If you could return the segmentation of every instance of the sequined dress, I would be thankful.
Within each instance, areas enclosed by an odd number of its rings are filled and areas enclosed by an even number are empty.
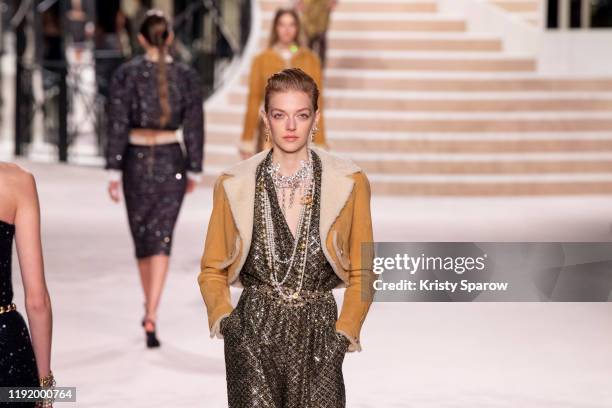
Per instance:
[[[202,171],[204,134],[202,86],[197,73],[187,65],[176,62],[168,63],[166,67],[170,110],[170,119],[167,125],[162,129],[159,123],[161,113],[157,81],[157,63],[140,56],[119,67],[113,75],[110,87],[109,128],[106,150],[106,169],[122,170],[122,183],[131,234],[133,239],[136,258],[143,258],[158,254],[170,255],[174,228],[185,194],[187,172],[198,173]],[[153,146],[134,145],[129,143],[129,131],[135,128],[170,130],[176,130],[182,127],[184,150],[179,143],[170,143]]]
[[[35,356],[33,350],[27,326],[21,314],[16,310],[0,313],[0,387],[16,386],[29,387],[38,387],[38,375]],[[9,306],[13,300],[13,293],[11,277],[11,268],[12,246],[15,226],[0,220],[0,306]],[[34,406],[34,404],[19,403],[19,407]],[[0,406],[12,406],[8,403],[4,404],[0,402]]]
[[[338,309],[331,290],[341,282],[322,252],[319,231],[321,164],[316,152],[311,152],[314,167],[313,212],[310,225],[308,253],[302,291],[305,301],[301,304],[290,304],[280,298],[271,285],[270,272],[266,262],[264,245],[265,223],[261,202],[262,188],[266,189],[270,198],[276,245],[281,258],[290,258],[294,238],[281,210],[270,174],[264,170],[271,161],[272,149],[259,166],[256,173],[257,181],[254,208],[253,241],[240,274],[244,289],[236,307],[229,316],[221,321],[220,329],[224,339],[228,400],[230,408],[265,407],[336,408],[345,407],[345,388],[341,366],[350,340],[335,331]],[[298,287],[299,275],[297,268],[292,268],[284,286],[294,289]],[[298,239],[303,243],[307,233],[304,227]],[[278,278],[283,279],[285,269],[281,270]]]

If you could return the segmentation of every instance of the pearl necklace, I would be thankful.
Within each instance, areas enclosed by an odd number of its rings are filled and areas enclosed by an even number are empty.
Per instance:
[[[311,205],[312,201],[311,194],[313,182],[310,177],[307,184],[304,189],[304,193],[303,197],[307,196],[310,198],[303,202],[298,221],[298,225],[291,256],[286,260],[282,260],[277,253],[276,248],[275,233],[271,210],[270,198],[263,183],[260,183],[262,207],[262,215],[265,222],[265,246],[266,258],[270,271],[270,279],[273,285],[281,297],[286,300],[293,301],[298,299],[303,283],[305,272],[307,255],[309,246],[310,228],[313,210]],[[295,291],[291,293],[284,288],[283,285],[287,279],[297,257],[298,247],[300,248],[299,265],[300,274],[298,287]],[[281,263],[288,264],[284,277],[279,281],[277,271],[278,267],[276,262]],[[299,242],[302,236],[301,232],[304,227],[306,228],[305,242],[299,247]],[[308,161],[309,168],[308,172],[313,175],[312,160]]]

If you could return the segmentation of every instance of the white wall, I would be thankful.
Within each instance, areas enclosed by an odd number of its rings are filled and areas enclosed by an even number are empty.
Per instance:
[[[539,33],[541,32],[541,28],[534,26],[515,14],[505,11],[486,0],[438,0],[439,10],[443,13],[462,15],[467,20],[468,30],[471,32],[491,34],[500,36],[503,41],[504,51],[517,55],[535,55],[538,48]]]
[[[612,29],[593,29],[589,30],[573,30],[563,31],[549,30],[541,34],[540,47],[537,54],[538,58],[538,70],[543,73],[582,75],[607,75],[612,76]]]
[[[543,74],[572,75],[582,76],[587,75],[607,75],[612,76],[612,29],[568,30],[549,30],[531,25],[518,16],[494,6],[487,0],[439,0],[440,12],[461,15],[467,20],[469,32],[496,34],[502,39],[504,51],[510,54],[517,55],[532,56],[536,58],[538,63],[538,72]]]

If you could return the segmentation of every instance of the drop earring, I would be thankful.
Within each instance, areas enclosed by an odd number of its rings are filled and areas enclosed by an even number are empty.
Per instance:
[[[310,143],[313,144],[314,142],[314,136],[318,130],[316,123],[311,130],[310,135]]]
[[[265,130],[266,142],[267,144],[270,140],[270,132],[269,128],[266,127]]]

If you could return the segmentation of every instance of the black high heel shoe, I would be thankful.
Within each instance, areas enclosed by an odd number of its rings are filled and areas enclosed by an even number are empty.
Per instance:
[[[152,331],[145,330],[146,338],[146,342],[147,348],[153,348],[160,347],[161,344],[158,339],[156,335],[156,324],[153,320],[145,318],[144,318],[141,323],[142,326],[145,327],[145,324],[148,322],[152,324],[154,328]]]

